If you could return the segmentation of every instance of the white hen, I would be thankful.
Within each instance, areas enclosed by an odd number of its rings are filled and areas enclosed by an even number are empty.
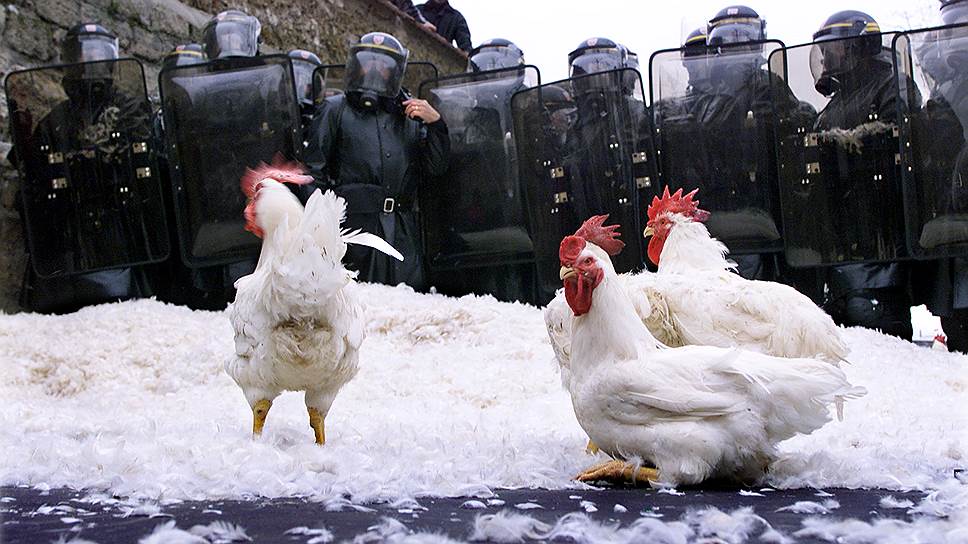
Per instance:
[[[863,388],[850,386],[840,368],[812,359],[781,359],[740,349],[699,346],[669,348],[660,344],[642,322],[604,251],[580,237],[568,236],[561,243],[560,254],[566,301],[574,313],[571,335],[571,374],[569,390],[579,424],[600,448],[618,460],[582,472],[580,480],[639,478],[666,485],[695,484],[712,477],[758,480],[776,455],[776,444],[799,433],[810,433],[830,420],[826,404],[865,394]],[[656,468],[634,469],[624,461],[639,458]]]
[[[277,165],[248,171],[242,182],[243,190],[250,199],[246,211],[247,229],[264,238],[261,253],[255,272],[236,281],[237,295],[228,312],[235,334],[236,356],[226,363],[226,371],[242,389],[253,413],[253,435],[261,434],[272,401],[283,391],[305,391],[305,401],[317,444],[325,444],[325,419],[338,392],[357,373],[358,351],[364,338],[364,321],[361,306],[353,289],[355,273],[346,270],[341,262],[348,242],[368,245],[402,260],[402,256],[381,238],[365,233],[349,233],[339,228],[345,216],[345,201],[331,192],[322,193],[317,188],[304,207],[282,182],[305,183],[312,179],[295,166]]]
[[[734,265],[725,258],[727,247],[710,235],[702,222],[708,215],[692,197],[696,191],[683,196],[681,190],[670,196],[666,189],[662,199],[655,198],[648,211],[650,220],[646,234],[650,236],[649,257],[658,263],[658,273],[643,272],[618,276],[619,283],[626,289],[640,318],[658,340],[667,346],[702,345],[736,347],[779,357],[800,357],[817,358],[836,365],[847,357],[848,349],[831,317],[805,296],[789,286],[774,282],[748,280],[732,272]],[[571,313],[560,291],[544,312],[546,324],[562,373],[563,384],[568,378],[568,354],[571,350],[569,327]],[[605,243],[599,239],[589,240],[580,230],[576,234],[597,245]],[[589,219],[600,225],[606,215]]]

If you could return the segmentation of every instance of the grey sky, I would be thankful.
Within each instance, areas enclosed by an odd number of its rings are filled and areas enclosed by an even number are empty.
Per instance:
[[[544,82],[567,78],[567,54],[586,38],[598,36],[608,37],[626,45],[639,54],[643,66],[655,50],[677,47],[681,38],[713,16],[718,10],[731,4],[726,0],[635,1],[628,0],[451,0],[451,5],[462,12],[468,21],[475,45],[489,38],[500,37],[510,39],[523,49],[528,63],[538,65]],[[939,0],[866,0],[851,2],[840,0],[809,0],[805,1],[774,0],[746,3],[767,20],[768,37],[782,40],[789,45],[808,42],[814,32],[831,14],[844,9],[855,9],[867,12],[877,19],[884,30],[940,25]]]

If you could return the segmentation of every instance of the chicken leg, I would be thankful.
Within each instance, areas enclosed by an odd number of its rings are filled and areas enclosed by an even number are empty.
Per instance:
[[[656,468],[642,467],[637,468],[632,464],[624,461],[612,460],[593,466],[576,476],[576,480],[583,482],[604,481],[616,483],[647,483],[651,481],[659,481],[659,474]]]
[[[325,417],[318,409],[311,407],[306,407],[309,414],[310,424],[314,431],[316,444],[321,445],[325,445]]]
[[[253,420],[253,437],[261,436],[268,412],[272,405],[272,401],[267,399],[261,399],[252,406]]]

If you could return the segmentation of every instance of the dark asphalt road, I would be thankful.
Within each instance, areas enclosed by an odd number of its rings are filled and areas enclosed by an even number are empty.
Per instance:
[[[880,498],[890,495],[916,503],[925,495],[915,492],[906,493],[883,490],[827,489],[828,497],[813,489],[763,491],[760,496],[740,494],[739,489],[694,489],[675,495],[647,489],[610,489],[571,491],[525,490],[499,490],[496,497],[507,503],[482,509],[460,508],[467,498],[422,498],[418,501],[423,508],[413,510],[385,505],[370,505],[372,512],[361,512],[350,509],[338,512],[327,512],[322,504],[294,498],[267,500],[185,502],[162,507],[163,517],[138,516],[122,517],[124,509],[78,502],[86,493],[57,488],[47,492],[22,487],[0,487],[0,512],[3,518],[0,542],[11,543],[55,542],[62,534],[68,540],[75,535],[100,543],[136,542],[164,522],[174,519],[181,530],[219,520],[240,525],[255,542],[306,542],[312,537],[283,534],[289,529],[300,526],[317,527],[324,524],[338,542],[361,534],[384,517],[396,518],[413,531],[442,533],[456,539],[467,539],[471,533],[473,519],[480,513],[495,513],[505,508],[534,517],[550,524],[570,512],[586,512],[580,501],[592,501],[598,510],[587,514],[600,522],[613,521],[625,526],[640,518],[645,510],[661,515],[662,521],[675,521],[688,509],[713,506],[727,512],[750,505],[775,528],[787,535],[799,529],[805,514],[777,510],[800,501],[822,502],[834,498],[841,506],[828,515],[839,518],[854,518],[868,521],[886,517],[910,520],[905,508],[882,508]],[[520,510],[513,505],[528,502],[538,503],[542,508]],[[69,506],[43,514],[36,511],[44,506]],[[615,504],[621,504],[628,512],[615,512]],[[81,513],[70,508],[88,510]]]

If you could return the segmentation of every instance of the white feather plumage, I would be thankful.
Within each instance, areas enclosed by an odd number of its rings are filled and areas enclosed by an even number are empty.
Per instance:
[[[263,399],[271,401],[283,391],[305,391],[306,408],[315,408],[325,418],[338,392],[357,372],[360,346],[364,338],[364,321],[361,305],[354,290],[355,273],[347,270],[341,261],[346,251],[347,238],[354,236],[339,227],[345,217],[345,201],[331,192],[314,191],[304,209],[284,184],[268,179],[260,182],[256,201],[256,222],[264,232],[264,242],[255,272],[236,281],[237,295],[228,312],[235,334],[236,356],[226,363],[226,371],[242,389],[251,407]]]
[[[725,258],[727,247],[709,235],[706,226],[677,214],[668,214],[675,224],[664,244],[657,273],[618,274],[617,281],[628,292],[638,316],[658,341],[669,346],[703,345],[740,348],[778,357],[817,358],[835,365],[846,359],[849,350],[833,320],[807,297],[786,285],[774,282],[747,280],[732,272],[736,265]],[[560,291],[544,311],[546,325],[562,374],[563,385],[568,381],[569,368],[571,312]]]
[[[798,433],[808,434],[830,420],[826,405],[840,399],[861,396],[865,391],[850,385],[839,367],[807,358],[779,360],[769,355],[736,349],[705,346],[669,348],[658,342],[645,326],[606,256],[588,246],[582,252],[580,260],[591,254],[606,275],[593,293],[589,313],[572,319],[569,390],[578,421],[597,446],[618,459],[642,458],[656,465],[663,484],[695,484],[713,476],[758,480],[776,455],[776,444]]]

